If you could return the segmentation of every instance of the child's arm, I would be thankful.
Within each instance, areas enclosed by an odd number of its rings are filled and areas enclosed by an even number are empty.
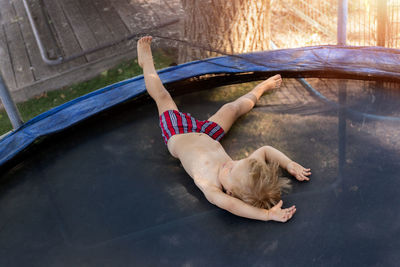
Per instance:
[[[278,162],[280,166],[288,171],[291,175],[295,176],[297,180],[302,181],[307,180],[305,181],[309,181],[309,177],[306,176],[312,175],[311,174],[310,169],[307,169],[295,162],[290,159],[284,154],[280,151],[270,146],[264,146],[259,149],[252,154],[256,156],[261,157],[266,161],[273,161]]]
[[[218,188],[210,188],[203,191],[208,201],[217,206],[230,212],[235,215],[251,219],[266,221],[272,220],[281,222],[285,222],[291,218],[296,211],[295,206],[285,209],[281,209],[283,203],[282,200],[279,203],[269,210],[257,208],[247,204],[239,199],[230,196],[224,193]]]

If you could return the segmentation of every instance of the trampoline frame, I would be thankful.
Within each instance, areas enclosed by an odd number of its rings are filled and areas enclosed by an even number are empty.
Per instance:
[[[229,56],[217,57],[199,61],[195,61],[164,69],[158,72],[165,86],[173,93],[178,93],[182,90],[188,91],[213,86],[243,82],[263,79],[278,73],[284,78],[302,78],[309,77],[358,79],[367,80],[400,81],[400,67],[398,63],[400,56],[400,50],[376,47],[321,46],[292,49],[284,49]],[[20,128],[4,137],[0,142],[0,168],[35,142],[44,136],[59,132],[76,124],[90,117],[117,105],[146,95],[145,83],[142,75],[113,84],[70,101],[41,114],[25,123]]]

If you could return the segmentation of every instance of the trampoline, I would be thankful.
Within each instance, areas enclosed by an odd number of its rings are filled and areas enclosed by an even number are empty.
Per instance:
[[[286,224],[250,220],[235,216],[210,204],[176,160],[170,156],[162,140],[157,118],[157,107],[146,94],[142,76],[123,81],[74,100],[36,117],[0,141],[1,182],[0,191],[0,266],[313,266],[397,266],[400,261],[400,183],[399,179],[400,159],[400,83],[399,51],[391,49],[327,46],[271,51],[197,61],[160,70],[160,77],[174,96],[179,109],[201,119],[212,114],[222,105],[254,84],[246,84],[280,72],[284,79],[282,90],[264,96],[253,110],[239,120],[222,140],[222,144],[233,159],[239,159],[262,145],[274,146],[313,171],[310,183],[293,182],[293,192],[282,197],[285,205],[295,204],[298,211]]]

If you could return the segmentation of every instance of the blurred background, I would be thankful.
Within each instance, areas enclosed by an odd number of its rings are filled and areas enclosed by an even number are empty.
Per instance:
[[[313,0],[293,0],[289,1],[273,1],[277,4],[272,6],[272,15],[273,21],[281,21],[284,23],[272,24],[272,40],[277,43],[279,47],[286,48],[312,45],[329,44],[336,44],[338,4],[338,1],[326,0],[321,1]],[[358,46],[381,46],[393,48],[399,48],[400,1],[396,0],[383,1],[379,0],[348,0],[348,6],[347,29],[347,45]]]
[[[347,1],[329,0],[261,0],[255,1],[235,0],[231,1],[215,0],[66,0],[1,0],[0,5],[0,70],[4,80],[25,122],[35,116],[70,100],[113,83],[142,74],[136,60],[136,41],[141,35],[154,35],[154,55],[157,69],[177,64],[209,57],[275,49],[337,44],[338,15],[340,3],[347,6],[346,34],[347,38],[346,44],[353,46],[379,46],[397,49],[400,45],[399,22],[400,0],[351,0]],[[7,133],[13,128],[2,105],[0,111],[0,135]]]

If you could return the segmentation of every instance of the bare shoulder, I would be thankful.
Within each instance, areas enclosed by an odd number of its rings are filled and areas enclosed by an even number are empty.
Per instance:
[[[216,191],[222,191],[222,189],[217,186],[209,180],[204,178],[193,178],[194,181],[197,187],[204,193],[218,190]]]
[[[222,188],[218,187],[218,186],[211,182],[207,179],[201,178],[194,178],[194,181],[196,185],[203,193],[207,200],[213,203],[212,198],[215,194],[223,193]]]

